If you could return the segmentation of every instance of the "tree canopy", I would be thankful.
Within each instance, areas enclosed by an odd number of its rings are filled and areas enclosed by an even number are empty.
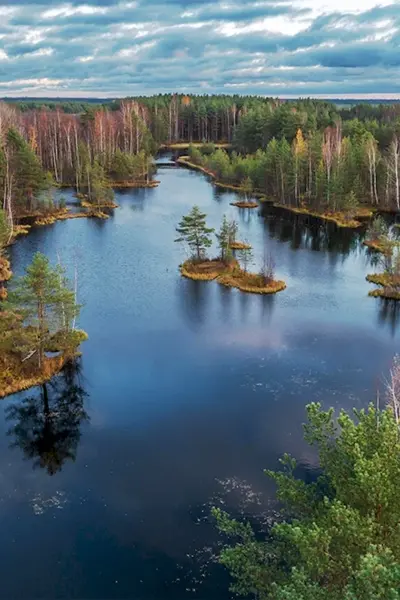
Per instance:
[[[237,540],[223,550],[220,559],[234,577],[233,591],[243,595],[253,594],[261,600],[399,600],[400,596],[400,443],[399,424],[392,406],[381,411],[372,404],[365,410],[354,410],[353,416],[342,410],[336,420],[333,409],[322,411],[320,404],[307,405],[308,422],[305,426],[305,440],[319,452],[320,474],[311,482],[306,482],[296,474],[297,462],[287,454],[281,460],[282,470],[266,472],[277,484],[277,497],[281,506],[280,518],[272,527],[266,539],[260,540],[249,524],[236,521],[218,508],[213,511],[221,531]]]

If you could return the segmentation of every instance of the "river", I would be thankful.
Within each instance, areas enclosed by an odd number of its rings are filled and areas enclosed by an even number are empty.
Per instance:
[[[315,456],[301,439],[305,404],[312,401],[349,409],[373,400],[398,348],[399,336],[397,308],[369,297],[365,275],[371,271],[370,256],[359,240],[363,234],[264,206],[247,212],[230,205],[236,194],[218,191],[200,173],[159,165],[160,187],[116,193],[119,206],[108,221],[77,219],[35,229],[11,248],[13,273],[20,274],[38,249],[56,261],[57,253],[72,275],[78,264],[80,302],[84,303],[79,325],[88,332],[78,373],[66,373],[46,389],[51,407],[46,424],[43,420],[43,390],[36,389],[4,399],[0,411],[0,493],[2,596],[15,598],[109,598],[226,600],[229,596],[225,571],[208,563],[214,551],[215,530],[206,518],[213,503],[233,512],[266,515],[274,492],[262,469],[276,467],[279,455],[287,451],[298,457],[305,474],[316,466]],[[248,295],[211,283],[203,283],[182,279],[177,271],[185,252],[174,240],[176,223],[196,203],[207,213],[209,225],[217,228],[224,213],[238,220],[242,238],[253,244],[256,269],[265,245],[275,258],[277,275],[288,283],[285,292],[269,297]]]

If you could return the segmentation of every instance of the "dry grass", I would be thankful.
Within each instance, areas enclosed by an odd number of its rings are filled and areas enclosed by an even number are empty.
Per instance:
[[[379,240],[380,239],[377,239],[373,240],[365,240],[362,244],[373,250],[377,252],[379,252],[386,255],[390,255],[391,253],[391,244],[385,241]]]
[[[188,260],[180,266],[180,271],[183,276],[198,281],[211,281],[228,272],[236,268],[238,264],[236,261],[232,261],[228,264],[218,259],[208,260],[198,263]]]
[[[266,283],[264,278],[261,275],[252,273],[245,272],[242,270],[238,269],[230,274],[226,274],[218,278],[219,283],[228,287],[233,287],[247,293],[264,294],[272,294],[277,293],[286,289],[286,285],[284,281],[278,281],[272,280]]]
[[[10,266],[10,262],[4,257],[0,256],[0,283],[7,281],[11,278],[12,274],[12,272]]]
[[[23,369],[19,359],[13,356],[8,356],[6,364],[3,358],[0,364],[3,363],[0,372],[0,398],[19,392],[44,383],[48,381],[55,375],[62,370],[65,365],[71,358],[71,356],[59,356],[50,358],[46,358],[41,372],[32,371],[32,367]]]
[[[233,250],[251,249],[252,247],[251,245],[241,241],[235,241],[230,244],[230,248]]]
[[[274,203],[275,207],[284,209],[297,214],[307,215],[323,219],[329,221],[334,222],[337,226],[345,228],[357,228],[361,226],[361,222],[341,211],[336,212],[330,211],[317,211],[303,206],[299,207],[295,207],[279,203]],[[372,210],[368,208],[362,208],[357,210],[354,216],[361,218],[365,218],[373,214]]]
[[[154,188],[160,186],[160,181],[155,180],[151,181],[141,180],[143,181],[138,181],[132,182],[128,181],[124,182],[112,182],[112,187],[118,189],[128,189],[133,188],[131,189],[140,188]]]
[[[375,297],[379,297],[396,300],[400,300],[400,277],[389,273],[382,273],[378,274],[371,274],[366,277],[367,281],[376,285],[382,286],[378,289],[369,292],[369,296]]]
[[[392,288],[384,288],[380,289],[377,289],[369,292],[369,296],[373,297],[377,297],[394,300],[400,300],[400,291]]]
[[[272,280],[266,283],[265,279],[262,275],[246,272],[241,270],[237,261],[233,260],[228,263],[215,259],[196,263],[187,260],[180,268],[181,274],[185,277],[198,281],[210,281],[214,280],[223,285],[236,288],[243,292],[261,294],[272,294],[284,290],[286,286],[285,282]]]
[[[189,149],[190,145],[196,148],[201,148],[205,145],[201,142],[194,142],[190,143],[186,142],[179,142],[175,143],[163,144],[160,149],[182,150]],[[213,144],[215,148],[227,149],[231,148],[231,144],[223,142],[218,143]]]
[[[35,220],[34,225],[38,226],[42,226],[54,224],[57,221],[63,221],[71,219],[88,218],[93,218],[108,219],[109,215],[99,210],[95,209],[91,209],[90,211],[84,212],[73,213],[69,212],[65,213],[61,213],[56,216],[51,216],[38,219]]]
[[[250,202],[242,201],[239,201],[230,203],[232,206],[240,207],[238,208],[251,209],[256,208],[259,206],[257,202]]]
[[[95,210],[99,208],[105,208],[114,209],[119,207],[119,205],[112,201],[98,204],[100,203],[92,203],[86,200],[81,200],[80,205],[82,208],[93,209]]]

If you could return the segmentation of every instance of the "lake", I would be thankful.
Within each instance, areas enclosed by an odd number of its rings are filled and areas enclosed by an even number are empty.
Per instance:
[[[269,204],[249,212],[230,206],[236,194],[216,190],[202,174],[168,166],[170,155],[163,156],[157,175],[160,187],[116,193],[117,208],[109,220],[77,219],[35,229],[11,248],[13,274],[21,274],[37,250],[57,261],[57,254],[72,276],[77,264],[80,302],[84,303],[79,325],[89,333],[77,371],[70,370],[47,386],[2,400],[0,414],[0,494],[2,593],[5,598],[108,598],[225,600],[230,598],[225,571],[211,564],[218,537],[207,517],[214,503],[235,514],[251,514],[266,520],[273,507],[273,489],[262,469],[276,467],[279,456],[287,451],[298,457],[305,474],[316,467],[315,454],[301,441],[306,402],[314,401],[347,409],[366,405],[381,387],[399,345],[398,306],[368,297],[371,255],[362,244],[362,231],[339,229],[334,225],[272,208]],[[195,282],[181,278],[177,267],[185,258],[184,249],[174,242],[176,224],[196,203],[207,213],[209,226],[218,228],[223,215],[238,219],[241,239],[248,240],[254,247],[254,269],[260,266],[265,246],[274,256],[277,276],[287,282],[287,290],[275,296],[252,296],[212,283]],[[50,405],[44,422],[43,405]],[[71,201],[72,190],[61,193]]]

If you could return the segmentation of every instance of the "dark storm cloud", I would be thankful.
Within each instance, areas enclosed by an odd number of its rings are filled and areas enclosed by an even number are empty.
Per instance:
[[[136,0],[73,0],[69,2],[24,0],[0,5],[0,93],[64,93],[114,95],[168,91],[211,92],[277,94],[350,93],[398,92],[400,65],[400,10],[397,2],[386,6],[374,5],[374,0],[364,0],[365,9],[351,12],[351,4],[359,9],[361,3],[354,0],[345,3],[346,10],[339,11],[336,0],[327,0],[324,11],[319,10],[315,0],[288,0],[213,2],[209,0]]]

